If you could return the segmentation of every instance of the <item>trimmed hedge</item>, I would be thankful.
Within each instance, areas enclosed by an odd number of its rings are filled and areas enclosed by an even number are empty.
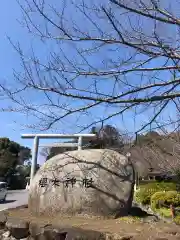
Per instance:
[[[138,202],[143,204],[144,205],[149,205],[151,200],[151,196],[155,193],[157,192],[168,191],[176,191],[176,183],[170,182],[152,182],[154,183],[149,183],[145,185],[140,186],[139,191],[136,192],[135,199]]]
[[[158,192],[154,193],[152,197],[151,198],[151,207],[153,210],[158,209],[165,206],[165,207],[169,208],[172,203],[174,207],[180,206],[180,193],[179,193],[176,191],[168,191],[166,192]]]
[[[164,201],[166,194],[165,192],[157,192],[155,193],[151,196],[151,207],[154,211],[156,208],[160,208],[160,203],[162,206],[162,201],[164,205]]]

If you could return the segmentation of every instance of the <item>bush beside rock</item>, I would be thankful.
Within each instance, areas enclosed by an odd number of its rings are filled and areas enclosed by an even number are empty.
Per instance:
[[[8,218],[6,224],[7,229],[10,230],[11,234],[14,238],[19,239],[25,238],[29,236],[29,223],[15,218]]]
[[[152,195],[156,193],[156,192],[171,191],[176,191],[177,186],[176,185],[175,183],[171,182],[152,182],[154,183],[149,183],[142,186],[140,186],[140,188],[136,194],[136,196],[135,197],[137,202],[142,204],[145,205],[149,205],[151,200]]]
[[[156,192],[151,198],[151,207],[153,210],[157,208],[164,207],[162,206],[170,207],[170,206],[172,203],[174,207],[179,206],[180,206],[180,194],[176,191],[169,191],[165,192]]]

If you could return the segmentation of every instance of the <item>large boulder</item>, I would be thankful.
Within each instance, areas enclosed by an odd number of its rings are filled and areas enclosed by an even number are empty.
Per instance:
[[[38,171],[32,181],[29,192],[29,208],[32,214],[37,215],[41,214],[45,215],[66,214],[87,214],[109,216],[117,216],[127,214],[131,207],[134,187],[134,171],[131,163],[128,158],[112,150],[106,149],[91,149],[87,150],[72,151],[57,155],[44,163]]]

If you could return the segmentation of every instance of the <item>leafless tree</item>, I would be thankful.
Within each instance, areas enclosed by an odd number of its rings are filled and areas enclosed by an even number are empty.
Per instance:
[[[148,134],[144,136],[140,136],[140,141],[137,141],[136,143],[131,150],[132,155],[132,159],[136,167],[137,171],[141,175],[145,174],[146,176],[149,171],[148,169],[153,169],[153,171],[158,172],[164,173],[165,175],[169,173],[174,174],[180,169],[180,143],[176,137],[176,132],[174,137],[171,132],[171,134],[159,134],[154,132],[152,135]]]
[[[50,152],[50,148],[49,147],[46,147],[42,148],[40,153],[41,155],[42,156],[46,158],[49,156]]]
[[[48,129],[67,122],[69,118],[73,116],[73,121],[81,131],[101,122],[105,122],[118,117],[120,121],[129,117],[141,122],[135,130],[137,132],[143,131],[149,126],[157,123],[162,126],[174,123],[178,123],[179,119],[175,118],[169,122],[167,114],[171,108],[171,112],[179,111],[180,83],[179,69],[180,51],[179,41],[180,37],[180,19],[179,14],[180,4],[179,0],[95,0],[90,1],[80,0],[63,0],[59,1],[37,0],[18,1],[24,17],[22,23],[28,31],[41,45],[44,56],[40,56],[34,48],[31,55],[27,55],[19,44],[15,44],[10,40],[20,56],[24,72],[14,72],[15,82],[13,88],[8,88],[8,83],[1,84],[1,90],[18,105],[17,110],[38,118],[31,127],[42,130]],[[33,93],[37,93],[41,103],[32,103]]]

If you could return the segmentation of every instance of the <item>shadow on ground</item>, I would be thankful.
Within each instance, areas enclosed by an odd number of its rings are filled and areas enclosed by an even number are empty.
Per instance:
[[[6,200],[2,202],[0,202],[0,204],[5,204],[15,202],[17,200]]]
[[[130,216],[133,217],[143,218],[152,217],[152,216],[155,217],[155,215],[153,214],[151,214],[137,206],[133,206],[128,213],[125,211],[124,212],[122,211],[115,216],[115,218],[124,217]]]
[[[135,216],[133,217],[137,216],[136,217],[144,218],[149,216],[153,216],[153,214],[150,214],[138,207],[132,207],[129,213],[130,216]]]

